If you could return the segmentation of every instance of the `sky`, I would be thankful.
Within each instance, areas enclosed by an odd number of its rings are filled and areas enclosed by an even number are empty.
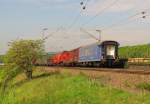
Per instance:
[[[95,38],[91,38],[86,32],[81,31],[81,28],[93,35],[97,38],[99,38],[99,33],[94,30],[101,30],[101,41],[108,40],[115,40],[119,42],[121,46],[130,45],[143,44],[150,43],[150,0],[0,0],[0,54],[6,53],[8,49],[8,42],[19,39],[40,39],[42,36],[44,27],[45,28],[49,29],[44,31],[44,35],[46,36],[50,35],[50,37],[46,40],[45,45],[46,51],[53,51],[51,52],[59,51],[68,50],[76,48],[80,46],[90,44],[96,42]],[[146,19],[140,18],[143,16],[141,11],[145,11]],[[83,5],[79,5],[82,1]],[[86,8],[82,9],[84,5]]]

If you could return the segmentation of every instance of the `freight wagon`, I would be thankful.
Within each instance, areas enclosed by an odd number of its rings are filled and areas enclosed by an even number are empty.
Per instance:
[[[75,49],[70,51],[70,56],[72,56],[68,58],[68,65],[71,66],[76,66],[78,63],[79,49],[78,47],[77,49]]]

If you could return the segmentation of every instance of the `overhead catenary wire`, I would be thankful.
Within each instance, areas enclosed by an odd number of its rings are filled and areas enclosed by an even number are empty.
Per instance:
[[[104,31],[115,27],[118,26],[124,25],[125,23],[130,22],[136,19],[138,19],[134,17],[141,16],[137,18],[144,18],[142,17],[146,16],[146,11],[141,11],[143,12],[139,12],[132,15],[126,18],[119,21],[117,21],[117,22],[105,27],[99,27],[100,30]]]
[[[119,0],[115,0],[114,2],[102,9],[102,11],[98,12],[95,16],[90,19],[90,20],[83,24],[81,25],[83,26],[87,25],[87,24],[98,16],[102,14],[104,11],[105,13],[105,10],[109,9],[111,7],[116,4]],[[80,31],[88,34],[89,36],[97,41],[100,41],[100,39],[99,39],[92,34],[85,30],[86,29],[80,28]],[[100,32],[102,31],[100,30],[99,30]],[[96,29],[96,31],[97,31],[97,30]],[[101,36],[100,35],[100,37],[101,37]]]
[[[110,4],[97,13],[96,15],[92,17],[86,22],[81,25],[84,26],[88,24],[98,16],[102,15],[103,13],[114,5],[120,0],[116,0],[114,1]]]
[[[87,5],[90,0],[82,0],[80,3],[81,8],[79,9],[81,9],[79,13],[68,27],[65,27],[68,29],[66,30],[63,29],[65,34],[69,34],[68,33],[75,25],[79,20],[82,14],[82,13],[85,9]]]
[[[82,10],[80,12],[75,18],[71,24],[67,27],[68,29],[68,30],[72,28],[74,26],[81,16]]]
[[[138,18],[143,18],[148,16],[150,15],[146,15],[147,13],[150,9],[150,8],[148,8],[141,10],[141,11],[134,14],[128,17],[117,22],[112,24],[109,26],[101,28],[101,30],[107,30],[112,28],[116,26],[122,25],[125,24],[123,23],[127,21],[131,22],[129,20],[133,21],[134,20],[134,17],[139,16],[141,17]],[[131,20],[132,18],[133,20]],[[140,15],[141,15],[142,16],[140,16]]]
[[[69,31],[73,26],[74,26],[80,17],[82,12],[82,8],[81,11],[79,13],[75,18],[71,24],[67,27]],[[53,32],[42,39],[44,41],[48,39],[50,37],[54,35],[52,34],[55,34],[64,28],[62,28],[63,27],[62,25],[61,29],[60,27],[57,28],[55,32]],[[67,34],[67,31],[64,32]]]
[[[99,41],[100,40],[93,35],[85,30],[86,29],[80,28],[80,32],[81,31],[87,34],[92,38],[95,40]]]
[[[140,16],[140,17],[137,18],[144,18],[143,19],[147,17],[148,16],[150,15],[144,15],[147,13],[144,11],[141,12],[137,13],[128,17],[127,18],[122,20],[107,27],[105,27],[98,30],[102,31],[113,28],[113,27],[124,24],[126,22],[130,23],[128,22],[132,23],[130,22],[134,20],[136,19],[138,19],[133,17]],[[80,32],[81,31],[88,34],[89,36],[96,40],[100,40],[97,38],[92,34],[86,31],[84,30],[86,29],[80,28]]]
[[[43,38],[44,41],[47,40],[47,39],[55,34],[60,31],[61,28],[60,27],[55,30],[57,31],[55,31]]]
[[[122,25],[127,22],[131,20],[134,20],[136,16],[138,16],[143,15],[144,17],[145,12],[143,11],[138,13],[137,13],[130,16],[124,19],[112,24],[109,26],[102,28],[100,29],[103,30],[107,30],[116,26]],[[142,17],[143,16],[139,17],[142,18]]]
[[[147,24],[149,24],[150,22],[150,21],[147,20],[150,20],[150,14],[146,15],[141,17],[144,19],[145,19]]]
[[[73,27],[80,18],[82,13],[86,7],[88,3],[88,1],[91,1],[89,0],[83,0],[85,1],[81,1],[80,4],[81,8],[79,9],[81,9],[79,13],[75,18],[71,24],[67,27],[69,31],[72,27]]]
[[[74,26],[81,16],[81,14],[83,10],[83,8],[82,8],[79,13],[75,18],[71,24],[67,27],[69,31],[73,26]],[[59,32],[61,29],[59,28],[54,32],[45,37],[43,37],[43,40],[46,40],[47,39],[55,33]],[[88,2],[89,1],[91,0],[85,0],[79,4],[82,6],[83,4],[86,8],[86,6]],[[67,34],[67,30],[65,33]]]
[[[137,15],[143,14],[144,15],[146,13],[143,11],[144,12],[136,13],[136,14],[132,15],[127,18],[124,19],[118,22],[113,24],[108,27],[105,27],[105,30],[106,30],[106,28],[108,29],[109,28],[115,26],[115,25],[119,25],[120,23],[121,22],[122,25],[122,22],[127,21],[137,16]],[[80,31],[85,32],[91,37],[92,37],[93,39],[98,40],[94,35],[86,31],[83,31],[83,28],[80,28]],[[99,12],[100,14],[98,14],[91,18],[91,20],[95,18],[99,15],[105,11],[101,11]],[[114,1],[110,6],[112,6],[119,1],[118,0]],[[102,30],[104,30],[104,29],[99,29],[100,30],[100,34],[101,34]],[[89,23],[88,22],[82,25],[83,26]],[[144,16],[141,17],[141,18],[144,18]],[[148,10],[148,9],[145,9],[145,10]],[[107,9],[107,8],[106,8]],[[150,9],[150,8],[149,8]],[[105,9],[104,9],[105,10]],[[89,21],[90,22],[90,21]],[[85,29],[84,29],[85,30]]]
[[[150,16],[150,14],[146,14],[148,15],[145,15],[141,18],[146,18]]]
[[[85,0],[85,4],[84,2],[83,5],[82,9],[85,10],[87,7],[87,5],[90,0]],[[82,2],[81,1],[81,3],[82,3]]]
[[[111,25],[107,27],[102,28],[102,30],[106,30],[111,28],[117,26],[121,25],[126,21],[128,21],[137,16],[138,14],[138,13],[136,14],[131,16],[118,22]],[[81,16],[81,14],[83,10],[84,9],[82,9],[79,14],[79,15],[76,16],[76,17],[68,28],[69,31],[73,26],[74,26]],[[104,11],[110,8],[110,7],[107,8],[106,6],[106,8],[99,12],[99,14],[97,14],[93,17],[85,24],[84,25],[88,24],[90,22],[98,16],[102,14],[104,12],[106,12]],[[48,38],[59,31],[61,30],[59,29],[57,29],[57,30],[46,37],[45,38],[44,40]],[[116,5],[114,4],[118,2],[116,1],[120,1],[119,0],[115,0],[110,6]],[[85,4],[86,5],[87,5],[87,4],[88,0],[87,1]],[[123,23],[121,23],[122,21]],[[141,13],[139,13],[139,14],[140,14]],[[85,7],[86,7],[86,6],[85,6]]]

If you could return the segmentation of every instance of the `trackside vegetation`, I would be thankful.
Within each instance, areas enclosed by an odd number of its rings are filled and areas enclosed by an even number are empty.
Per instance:
[[[143,83],[138,83],[140,84],[136,85],[136,87],[141,89],[144,90],[150,91],[150,83],[142,82]]]
[[[3,63],[4,61],[4,55],[0,55],[0,63]]]
[[[150,44],[144,44],[146,45],[141,45],[129,46],[121,47],[119,50],[119,56],[123,58],[150,58]]]
[[[25,80],[24,75],[25,74],[20,74],[20,75],[13,79],[12,85],[7,92],[3,97],[4,98],[0,97],[0,104],[150,104],[150,95],[142,94],[138,94],[140,95],[133,94],[107,86],[103,85],[100,81],[93,80],[82,74],[73,76],[66,72],[64,73],[60,73],[58,72],[50,74],[44,72],[34,71],[33,74],[33,80],[27,81],[29,80]]]
[[[42,56],[44,52],[43,41],[41,40],[26,40],[20,39],[22,40],[17,40],[9,42],[9,49],[4,58],[4,62],[5,66],[4,70],[3,77],[1,77],[2,80],[1,87],[2,85],[1,90],[5,92],[5,90],[9,84],[10,81],[19,74],[24,72],[27,78],[27,79],[31,80],[32,78],[32,70],[34,65],[34,61],[41,57]]]

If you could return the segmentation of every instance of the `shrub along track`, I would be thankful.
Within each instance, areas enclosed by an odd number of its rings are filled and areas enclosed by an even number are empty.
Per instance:
[[[143,90],[138,88],[137,89],[137,85],[144,82],[145,83],[150,83],[150,69],[146,68],[146,69],[139,67],[131,67],[127,69],[117,69],[99,68],[94,68],[76,67],[38,67],[38,70],[46,72],[57,72],[62,73],[66,72],[72,75],[84,74],[85,75],[89,77],[89,79],[93,79],[101,82],[102,84],[106,85],[110,86],[109,85],[114,87],[117,88],[129,91],[130,92],[137,92],[135,93],[143,92]]]

